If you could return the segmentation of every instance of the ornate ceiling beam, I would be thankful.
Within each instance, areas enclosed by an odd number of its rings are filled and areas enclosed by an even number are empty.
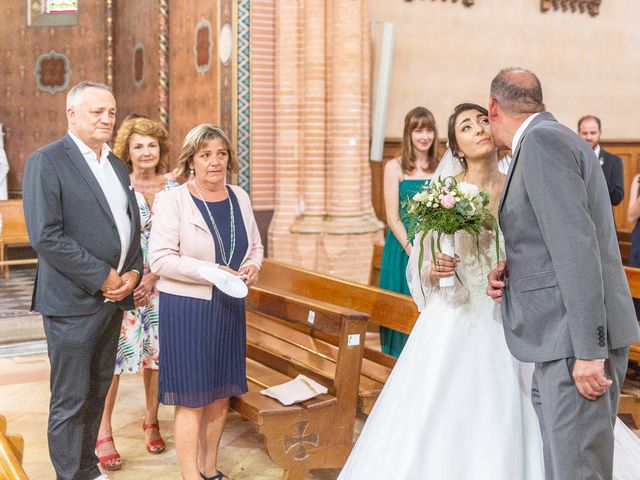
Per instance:
[[[555,10],[570,11],[574,12],[578,10],[582,13],[587,12],[592,16],[598,16],[600,7],[601,0],[541,0],[541,10],[544,12],[553,8]]]

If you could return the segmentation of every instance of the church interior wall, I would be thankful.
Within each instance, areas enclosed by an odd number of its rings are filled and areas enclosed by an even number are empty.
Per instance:
[[[115,0],[114,5],[115,14],[114,23],[114,89],[117,94],[118,116],[119,123],[130,113],[137,113],[155,120],[159,120],[158,97],[159,55],[160,51],[159,40],[159,0],[138,0],[134,2],[126,0]]]
[[[414,106],[422,104],[433,111],[442,137],[446,136],[446,120],[455,105],[466,100],[487,105],[490,80],[502,67],[520,66],[533,70],[541,79],[547,108],[572,129],[583,114],[592,113],[601,117],[603,125],[603,139],[639,139],[640,135],[638,128],[640,96],[640,31],[637,27],[640,5],[636,0],[606,0],[601,3],[599,15],[561,10],[541,12],[541,0],[476,0],[472,6],[466,8],[462,2],[415,0],[371,0],[374,84],[377,70],[383,21],[395,22],[396,30],[393,70],[385,137],[401,138],[403,117]]]
[[[104,82],[106,78],[107,53],[106,44],[107,31],[106,2],[98,0],[84,0],[79,11],[79,24],[75,26],[59,27],[33,27],[27,25],[27,1],[1,1],[0,8],[0,56],[2,60],[0,90],[0,123],[4,124],[5,138],[5,148],[10,165],[8,183],[9,193],[19,193],[22,187],[23,169],[29,155],[38,148],[54,141],[64,135],[67,129],[65,111],[67,87],[57,92],[58,87],[62,88],[65,84],[69,87],[82,80],[93,79]],[[57,56],[44,64],[41,85],[45,90],[38,87],[35,73],[39,56],[52,52]],[[67,58],[69,70],[65,73],[63,54]],[[104,39],[103,41],[81,41],[83,40]]]

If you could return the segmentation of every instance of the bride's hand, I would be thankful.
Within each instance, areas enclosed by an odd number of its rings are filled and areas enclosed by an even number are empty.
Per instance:
[[[441,253],[436,253],[436,259],[435,264],[431,264],[431,276],[436,279],[448,277],[454,274],[458,264],[460,260],[458,256],[452,257],[448,255]]]

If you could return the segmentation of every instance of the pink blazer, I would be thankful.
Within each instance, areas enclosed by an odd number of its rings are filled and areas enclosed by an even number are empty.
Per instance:
[[[198,266],[215,264],[215,250],[213,237],[203,217],[192,199],[186,184],[179,187],[158,193],[153,206],[154,214],[149,243],[149,262],[151,271],[159,276],[157,287],[159,291],[178,295],[211,300],[213,286],[199,275],[197,271]],[[240,187],[228,185],[237,197],[248,239],[248,249],[241,266],[252,264],[260,268],[263,260],[263,248],[248,194]]]

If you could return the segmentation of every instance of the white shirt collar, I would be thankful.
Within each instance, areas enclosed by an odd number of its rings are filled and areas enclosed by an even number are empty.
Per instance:
[[[532,114],[523,122],[514,135],[512,142],[512,146],[511,150],[513,155],[515,151],[519,141],[528,125],[532,122],[534,118],[542,112],[537,112]]]
[[[86,159],[88,157],[97,160],[97,157],[94,151],[88,146],[80,139],[76,136],[68,129],[68,134],[70,137],[78,147],[81,153]],[[102,163],[103,160],[106,160],[111,150],[108,144],[102,144],[101,153],[101,157],[99,163]]]
[[[599,144],[598,143],[594,149],[595,156],[599,158],[600,156],[601,148]]]

